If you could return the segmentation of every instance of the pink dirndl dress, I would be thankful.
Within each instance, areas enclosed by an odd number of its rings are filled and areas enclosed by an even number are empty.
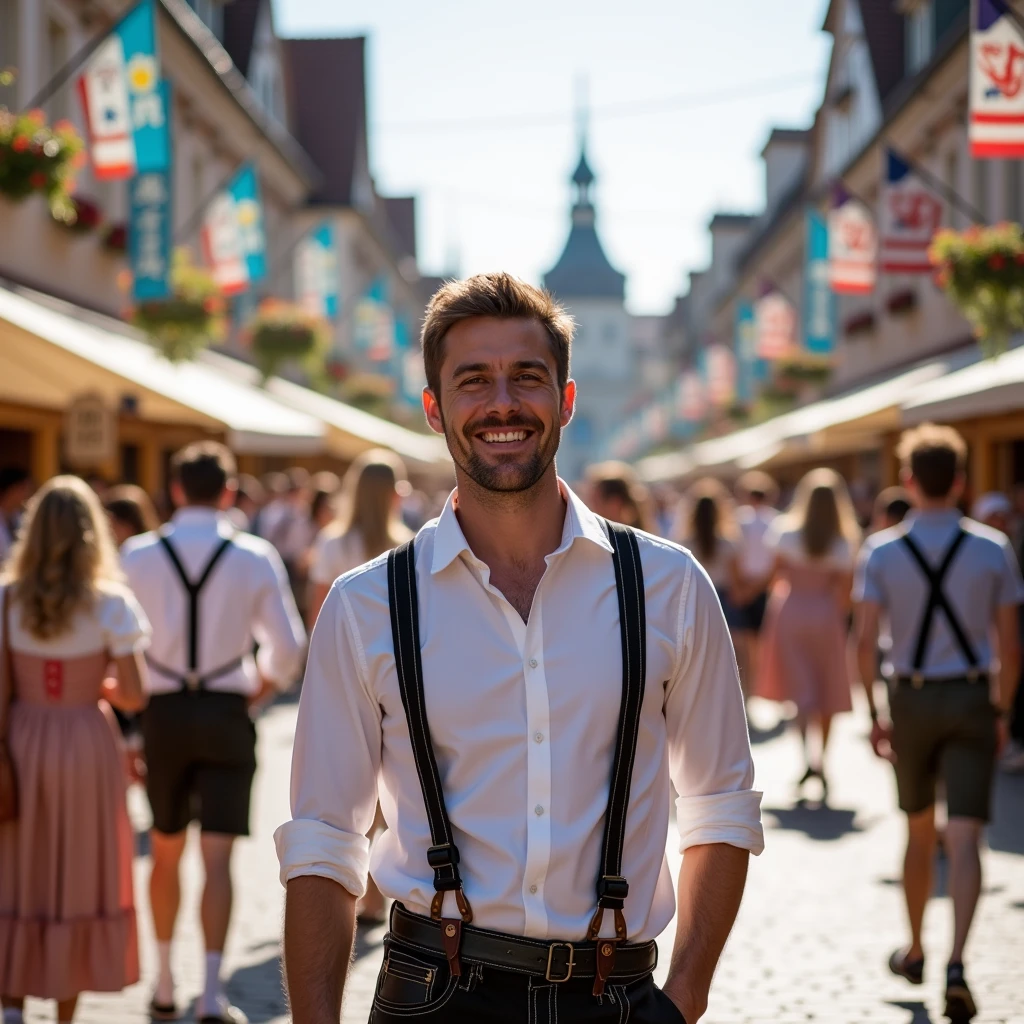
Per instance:
[[[84,991],[116,992],[140,979],[132,878],[134,842],[125,804],[126,782],[116,721],[99,692],[111,659],[106,649],[67,657],[46,657],[38,651],[47,642],[35,640],[36,651],[20,651],[17,628],[12,631],[14,699],[9,721],[9,742],[18,782],[19,819],[0,826],[0,994],[67,1000]],[[106,618],[134,618],[123,597],[123,608]]]

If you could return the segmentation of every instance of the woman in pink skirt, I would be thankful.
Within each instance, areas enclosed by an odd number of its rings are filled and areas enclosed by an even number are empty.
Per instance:
[[[150,630],[144,614],[121,580],[109,523],[94,493],[78,478],[65,476],[52,479],[34,498],[6,566],[1,593],[4,670],[0,701],[12,693],[7,738],[18,785],[18,820],[0,826],[0,988],[5,1024],[19,1021],[25,996],[57,1000],[59,1022],[71,1022],[79,993],[86,991],[116,992],[138,980],[139,967],[132,885],[133,836],[127,816],[123,762],[110,704],[131,712],[144,704],[142,651]]]
[[[854,561],[861,534],[845,483],[839,475],[828,469],[817,469],[807,474],[798,485],[790,512],[776,519],[768,536],[776,551],[775,571],[762,633],[761,652],[754,692],[759,697],[795,704],[806,767],[800,786],[817,777],[827,794],[824,761],[833,715],[852,710],[851,687],[847,656],[847,619]],[[812,724],[818,727],[819,743],[817,754],[812,754],[809,733]]]

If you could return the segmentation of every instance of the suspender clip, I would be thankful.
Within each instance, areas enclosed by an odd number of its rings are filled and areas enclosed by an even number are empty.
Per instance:
[[[914,672],[911,676],[911,681],[913,689],[921,689],[924,684],[924,676],[919,672]]]
[[[456,866],[460,859],[457,847],[452,843],[430,846],[427,851],[427,860],[430,867],[436,869]]]
[[[597,886],[597,892],[602,906],[613,909],[617,903],[621,907],[629,892],[629,884],[624,876],[601,876]]]

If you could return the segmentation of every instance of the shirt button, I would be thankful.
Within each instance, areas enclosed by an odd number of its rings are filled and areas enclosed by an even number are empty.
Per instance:
[[[539,743],[543,742],[544,738],[544,734],[539,731],[535,733],[534,738],[535,742]]]
[[[530,668],[536,669],[538,665],[537,659],[531,658],[528,663]]]
[[[532,894],[536,894],[538,891],[538,885],[534,884],[530,886],[529,890]]]
[[[544,807],[538,804],[535,808],[535,814],[538,816],[542,816],[544,813]]]

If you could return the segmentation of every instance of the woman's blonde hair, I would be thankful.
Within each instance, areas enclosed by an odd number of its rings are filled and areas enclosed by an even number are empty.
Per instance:
[[[853,552],[861,541],[861,532],[845,481],[839,474],[829,468],[819,468],[806,473],[797,486],[789,512],[786,517],[791,529],[801,532],[805,552],[813,558],[827,555],[838,538],[845,540]]]
[[[341,510],[337,520],[336,532],[343,535],[355,531],[360,535],[366,559],[372,559],[406,541],[411,535],[397,514],[395,498],[399,484],[407,481],[405,466],[397,455],[385,449],[375,449],[362,454],[353,463],[346,474],[342,484]]]
[[[94,606],[102,584],[122,580],[115,544],[108,519],[95,492],[80,478],[64,474],[48,481],[28,503],[24,520],[8,562],[5,582],[11,586],[12,598],[21,605],[22,624],[29,633],[40,639],[51,639],[69,630],[76,613]]]

